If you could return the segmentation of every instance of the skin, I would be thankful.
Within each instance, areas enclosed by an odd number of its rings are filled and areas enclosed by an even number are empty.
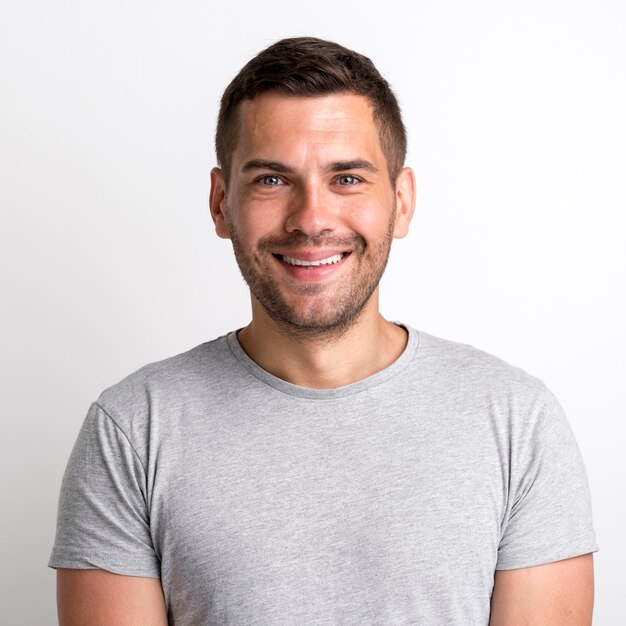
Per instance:
[[[158,626],[167,626],[168,622],[160,579],[120,575],[99,569],[66,569],[58,568],[57,573],[57,601],[59,625],[64,626]]]
[[[242,104],[239,142],[233,156],[228,188],[218,167],[211,171],[210,208],[218,236],[230,239],[243,275],[251,289],[252,321],[238,336],[243,348],[262,368],[287,381],[311,388],[332,388],[346,385],[382,370],[398,358],[406,346],[406,331],[382,318],[378,309],[378,282],[386,263],[391,240],[406,236],[415,207],[415,180],[411,168],[403,168],[395,181],[391,181],[368,100],[360,96],[343,94],[312,98],[295,98],[269,93]],[[540,566],[495,572],[489,626],[590,626],[593,606],[593,554],[589,554]],[[168,624],[160,580],[119,575],[101,570],[57,570],[59,622],[62,626],[113,624],[120,626]],[[310,260],[349,250],[350,254],[338,265],[309,274],[287,267],[273,255],[277,252]]]
[[[496,571],[491,604],[491,614],[489,626],[591,626],[594,600],[594,584],[593,553],[533,567],[510,570]]]

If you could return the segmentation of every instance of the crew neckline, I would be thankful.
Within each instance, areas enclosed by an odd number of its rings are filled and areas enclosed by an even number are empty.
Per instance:
[[[407,344],[399,357],[392,363],[382,370],[364,378],[344,386],[327,389],[320,389],[305,387],[288,382],[270,373],[251,359],[243,349],[237,337],[237,332],[242,329],[234,330],[226,335],[227,344],[232,354],[245,369],[261,382],[270,386],[283,393],[293,396],[311,399],[333,399],[361,393],[388,380],[403,370],[412,360],[418,348],[419,342],[419,331],[404,323],[393,321],[393,323],[405,329],[408,334]]]

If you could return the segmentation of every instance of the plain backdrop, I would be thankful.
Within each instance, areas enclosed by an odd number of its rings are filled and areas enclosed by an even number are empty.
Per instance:
[[[173,355],[248,323],[249,295],[236,267],[229,242],[216,238],[207,207],[210,168],[214,165],[213,135],[220,93],[243,64],[264,47],[285,36],[312,35],[337,41],[371,57],[399,97],[410,137],[409,164],[415,169],[418,187],[417,209],[409,238],[395,242],[381,289],[382,314],[439,336],[474,345],[525,369],[545,382],[566,410],[587,466],[597,536],[595,625],[625,625],[626,420],[626,251],[626,5],[620,0],[461,1],[433,0],[406,2],[205,2],[32,0],[3,2],[0,36],[1,363],[2,623],[15,625],[56,624],[55,573],[46,566],[53,541],[58,493],[64,466],[89,405],[103,390],[147,362]]]

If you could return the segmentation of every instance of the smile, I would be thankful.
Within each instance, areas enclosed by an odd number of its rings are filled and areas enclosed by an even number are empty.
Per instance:
[[[345,253],[339,253],[324,259],[317,260],[313,261],[308,261],[290,257],[282,255],[281,257],[282,261],[290,265],[304,266],[309,267],[317,267],[323,265],[329,265],[339,263],[345,255]]]
[[[320,251],[316,253],[311,251],[305,252],[301,251],[294,254],[300,257],[308,255],[309,259],[298,258],[278,253],[273,254],[276,261],[291,278],[297,281],[302,281],[308,283],[329,279],[339,273],[346,262],[351,255],[351,251],[338,252],[324,258],[312,258],[310,257],[321,256]]]

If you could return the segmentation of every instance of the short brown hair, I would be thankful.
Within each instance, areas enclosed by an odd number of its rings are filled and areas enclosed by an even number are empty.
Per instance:
[[[300,37],[280,40],[262,51],[245,65],[227,87],[221,99],[215,142],[217,160],[227,182],[229,178],[232,155],[235,149],[238,132],[237,110],[240,103],[268,91],[274,91],[293,96],[318,96],[345,92],[367,97],[373,106],[374,119],[378,127],[381,146],[386,158],[390,178],[393,185],[404,163],[407,145],[406,134],[397,100],[386,80],[382,77],[370,59],[336,43],[311,37]]]

